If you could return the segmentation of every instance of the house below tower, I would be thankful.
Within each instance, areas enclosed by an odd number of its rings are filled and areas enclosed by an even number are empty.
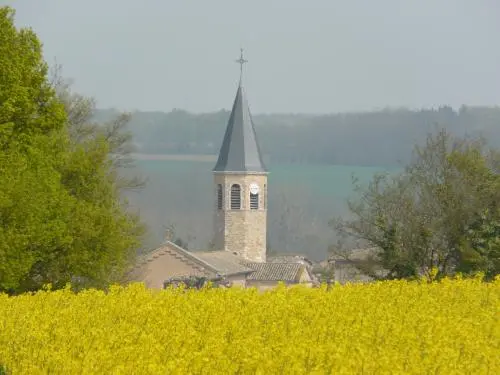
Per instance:
[[[270,289],[280,282],[290,285],[301,284],[312,286],[313,280],[310,267],[303,262],[278,260],[267,261],[266,255],[267,221],[267,180],[268,172],[263,162],[257,136],[243,86],[241,77],[244,60],[242,54],[237,61],[240,65],[240,79],[216,165],[213,169],[214,179],[213,193],[214,211],[214,244],[217,251],[188,251],[168,241],[139,261],[130,274],[130,281],[143,281],[150,288],[163,288],[165,282],[173,278],[183,278],[196,277],[212,279],[221,277],[233,285],[263,289]]]
[[[281,282],[287,285],[303,285],[311,287],[315,282],[309,265],[297,258],[291,258],[281,260],[277,259],[270,262],[251,262],[239,256],[223,250],[215,251],[188,251],[169,241],[165,241],[160,247],[140,259],[129,274],[129,281],[145,282],[146,287],[156,289],[163,289],[166,281],[175,278],[203,277],[210,280],[220,277],[229,282],[232,286],[247,287],[254,287],[260,290],[265,290],[275,287]]]

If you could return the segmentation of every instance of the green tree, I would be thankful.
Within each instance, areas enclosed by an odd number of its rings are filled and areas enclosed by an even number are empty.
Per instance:
[[[55,246],[62,246],[67,241],[64,228],[66,224],[60,220],[62,211],[67,210],[69,197],[59,183],[59,174],[57,169],[65,163],[64,150],[67,144],[64,129],[66,119],[63,106],[56,100],[55,94],[46,80],[47,67],[42,58],[41,45],[34,33],[28,29],[17,30],[14,25],[14,11],[7,7],[0,7],[0,174],[2,181],[0,188],[0,289],[17,289],[22,279],[41,255],[41,249],[51,243]]]
[[[136,216],[129,213],[121,199],[114,159],[109,157],[114,145],[103,133],[76,141],[68,124],[71,114],[59,99],[48,78],[48,68],[42,57],[41,43],[30,29],[17,29],[14,25],[14,11],[7,7],[0,7],[0,174],[2,181],[0,188],[0,290],[14,293],[37,289],[49,282],[56,288],[72,282],[81,286],[104,286],[111,281],[118,281],[130,262],[134,259],[142,231]]]
[[[132,140],[132,135],[128,128],[131,118],[131,114],[126,112],[115,115],[109,121],[101,122],[95,122],[97,109],[95,99],[90,97],[86,97],[73,91],[71,80],[64,78],[62,74],[62,66],[56,63],[50,74],[50,82],[64,108],[67,115],[67,125],[71,141],[76,145],[81,145],[89,142],[93,142],[102,137],[108,145],[108,157],[111,162],[110,166],[116,180],[117,185],[121,192],[132,190],[140,190],[145,186],[146,180],[137,175],[133,169],[135,165],[131,155],[135,150]]]
[[[463,244],[460,249],[459,258],[459,264],[457,271],[465,273],[484,272],[487,279],[491,279],[500,272],[500,225],[499,214],[493,215],[487,210],[477,218],[467,230]]]
[[[353,239],[367,247],[373,247],[372,257],[369,262],[359,262],[361,271],[373,277],[408,278],[431,274],[434,268],[438,269],[438,275],[448,275],[457,272],[485,271],[491,276],[499,272],[498,251],[498,229],[500,193],[499,161],[498,152],[487,148],[483,141],[453,138],[444,129],[434,135],[429,135],[425,147],[416,147],[413,160],[400,175],[377,175],[367,187],[355,186],[359,198],[349,201],[348,206],[353,218],[348,220],[338,220],[333,223],[340,235]],[[332,251],[337,254],[341,253],[348,258],[350,254],[335,246]]]
[[[8,7],[0,7],[0,65],[2,73],[0,77],[0,141],[3,146],[13,137],[22,142],[29,142],[31,135],[47,135],[52,131],[61,130],[64,126],[66,117],[63,106],[58,102],[51,87],[46,78],[48,68],[42,57],[41,43],[31,29],[23,29],[17,30],[14,24],[14,11]]]

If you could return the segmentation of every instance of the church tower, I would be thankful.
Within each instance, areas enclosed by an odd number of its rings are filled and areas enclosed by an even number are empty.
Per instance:
[[[240,64],[240,80],[216,165],[213,170],[215,189],[214,245],[216,249],[230,251],[252,262],[266,262],[267,198],[267,171],[263,162],[255,130],[242,82],[242,67],[245,62],[242,49],[240,59],[236,61]]]

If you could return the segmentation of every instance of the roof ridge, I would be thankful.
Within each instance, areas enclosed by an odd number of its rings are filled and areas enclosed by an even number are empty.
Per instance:
[[[249,261],[245,263],[252,264],[265,265],[269,264],[270,265],[292,265],[303,266],[303,264],[302,263],[294,262],[255,262]]]
[[[186,250],[174,243],[169,241],[167,241],[167,243],[173,245],[174,248],[182,253],[189,258],[189,257],[198,262],[203,264],[204,265],[209,267],[211,271],[215,272],[217,274],[219,273],[217,269],[215,267],[204,260],[194,255],[193,252]]]
[[[161,252],[166,246],[170,246],[187,258],[204,267],[208,269],[213,272],[218,273],[218,270],[212,265],[203,260],[196,256],[191,252],[182,248],[173,242],[169,241],[165,241],[158,247],[151,252],[143,256],[140,262],[137,262],[135,267],[143,265],[154,258],[157,252]],[[161,256],[166,255],[166,251],[164,254],[158,254]]]
[[[214,258],[213,261],[220,261],[232,263],[232,264],[241,268],[242,269],[234,273],[228,273],[230,274],[234,274],[251,273],[255,271],[241,262],[242,258],[228,251],[222,250],[217,250],[215,251],[207,251],[203,252],[203,255],[208,255],[215,254],[217,259]],[[211,259],[200,258],[203,262],[210,265],[220,274],[222,270],[225,273],[227,270],[222,269],[225,267],[220,268],[214,263],[209,260]],[[219,257],[218,255],[223,255],[223,257]]]

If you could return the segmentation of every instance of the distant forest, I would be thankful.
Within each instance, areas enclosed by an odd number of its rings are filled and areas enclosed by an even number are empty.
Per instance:
[[[405,164],[408,160],[414,145],[424,140],[427,133],[443,127],[457,135],[484,136],[493,146],[500,147],[500,107],[469,107],[463,106],[458,110],[445,106],[438,109],[422,110],[391,109],[374,112],[367,112],[324,115],[284,114],[254,115],[254,121],[264,157],[268,163],[299,163],[367,166],[389,166]],[[217,155],[229,115],[227,110],[203,114],[195,114],[180,110],[174,110],[168,113],[158,112],[134,112],[129,128],[133,134],[138,153],[153,154],[190,154]],[[99,120],[107,118],[116,113],[112,110],[101,110],[98,114]]]

